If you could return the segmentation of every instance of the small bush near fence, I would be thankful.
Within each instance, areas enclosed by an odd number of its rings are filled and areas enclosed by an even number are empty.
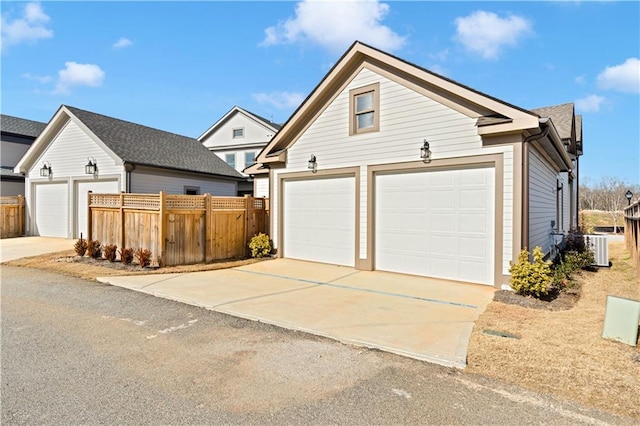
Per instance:
[[[88,240],[87,245],[87,255],[92,258],[96,259],[101,257],[102,253],[101,248],[101,243],[98,241],[92,240]]]
[[[103,247],[104,254],[104,258],[110,262],[114,262],[116,260],[117,250],[117,246],[113,244],[108,244]]]
[[[77,255],[81,257],[84,256],[87,250],[88,246],[88,244],[86,240],[82,238],[79,238],[74,245],[74,249]]]
[[[151,264],[151,260],[152,252],[149,250],[140,248],[135,251],[135,257],[137,261],[141,268],[145,268]]]
[[[131,248],[124,248],[119,250],[120,259],[123,264],[128,265],[133,261],[134,255],[134,250]]]
[[[271,253],[272,247],[271,242],[268,236],[264,233],[260,233],[252,237],[248,245],[251,251],[251,257],[256,258],[261,258],[267,256]]]

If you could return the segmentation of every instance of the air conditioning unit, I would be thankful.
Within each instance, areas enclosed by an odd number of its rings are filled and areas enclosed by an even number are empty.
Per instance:
[[[608,241],[606,235],[584,235],[585,241],[590,250],[594,253],[595,261],[596,266],[608,267],[610,266],[608,254]]]

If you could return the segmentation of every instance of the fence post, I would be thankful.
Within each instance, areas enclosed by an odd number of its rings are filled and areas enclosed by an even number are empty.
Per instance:
[[[125,218],[124,201],[124,197],[125,193],[121,190],[120,196],[120,200],[119,205],[120,209],[119,213],[120,223],[120,231],[119,240],[121,250],[125,248],[126,239],[125,228]]]
[[[159,246],[160,254],[160,266],[162,267],[166,266],[166,231],[165,227],[166,203],[166,195],[165,191],[160,191],[159,196],[160,200],[159,213],[159,238],[160,248]]]
[[[23,236],[25,233],[25,199],[23,195],[18,195],[18,230],[18,235]]]
[[[87,240],[92,240],[92,216],[91,205],[92,201],[91,199],[92,195],[92,191],[90,190],[88,191],[87,200]]]
[[[244,199],[245,220],[244,227],[244,248],[245,256],[249,256],[249,250],[248,246],[249,240],[250,210],[250,204],[251,196],[245,194]]]
[[[213,260],[212,241],[213,230],[212,221],[212,215],[211,194],[205,192],[204,196],[205,212],[205,262],[208,263]]]

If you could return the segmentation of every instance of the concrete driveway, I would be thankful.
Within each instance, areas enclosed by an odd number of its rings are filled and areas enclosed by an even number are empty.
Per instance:
[[[359,271],[352,268],[286,259],[277,259],[231,269],[181,274],[149,275],[118,277],[99,277],[98,281],[202,307],[223,313],[331,338],[347,344],[361,345],[443,365],[465,368],[469,338],[475,321],[493,297],[494,289],[490,287],[376,271]]]
[[[71,239],[32,236],[30,237],[23,237],[0,239],[0,262],[4,262],[21,258],[34,256],[49,253],[72,250],[75,240]]]

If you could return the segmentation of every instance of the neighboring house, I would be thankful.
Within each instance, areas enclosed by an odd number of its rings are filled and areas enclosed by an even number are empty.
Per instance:
[[[29,148],[38,135],[44,130],[46,123],[39,122],[1,114],[0,117],[0,193],[1,196],[25,195],[24,177],[22,174],[13,172],[14,167]]]
[[[236,196],[238,182],[246,179],[205,148],[196,139],[185,137],[72,107],[63,105],[56,112],[43,131],[17,165],[14,171],[25,174],[25,192],[27,207],[27,234],[73,238],[86,234],[88,190],[98,193],[157,193],[162,190],[169,194],[209,194],[219,196]],[[86,168],[92,164],[96,169],[94,173]]]
[[[242,108],[235,106],[200,136],[198,140],[206,147],[217,155],[233,168],[240,172],[254,164],[256,156],[267,144],[277,132],[281,126]],[[253,181],[241,182],[238,187],[239,195],[251,194],[257,197],[268,197],[268,179],[259,177]]]
[[[259,155],[256,163],[244,173],[269,175],[271,192],[271,235],[279,256],[349,266],[362,270],[383,270],[501,287],[509,282],[510,261],[515,261],[522,248],[540,245],[546,253],[551,252],[557,234],[566,233],[576,222],[577,156],[582,153],[581,130],[569,107],[561,106],[532,112],[495,98],[356,41],[340,59]]]

